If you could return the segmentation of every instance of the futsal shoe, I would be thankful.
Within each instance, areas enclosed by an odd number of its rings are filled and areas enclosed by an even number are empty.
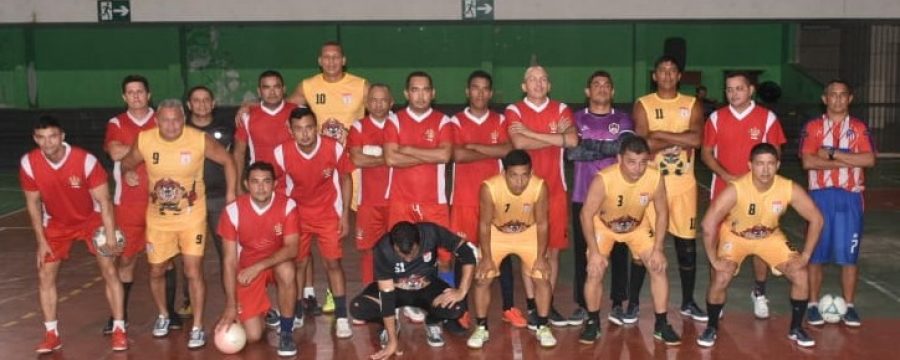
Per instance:
[[[769,318],[769,313],[768,300],[765,294],[757,294],[756,290],[751,290],[751,299],[753,304],[754,312],[755,317],[759,319],[765,319]]]
[[[848,306],[845,314],[844,314],[841,319],[846,326],[853,327],[861,327],[861,321],[859,316],[854,306]]]
[[[521,311],[517,308],[513,307],[503,312],[502,320],[509,323],[516,328],[525,328],[528,324],[528,320],[524,316]]]
[[[593,320],[587,320],[584,325],[579,338],[579,342],[583,344],[593,344],[596,340],[600,338],[601,332],[600,323]]]
[[[804,329],[800,328],[796,328],[789,331],[788,338],[793,341],[799,346],[804,347],[811,347],[815,346],[815,340],[806,333]]]
[[[39,354],[46,354],[62,348],[62,344],[58,334],[56,331],[47,331],[45,333],[43,341],[38,345],[35,351]]]
[[[708,326],[701,334],[696,341],[698,345],[704,347],[708,348],[713,346],[717,338],[717,329],[714,327]]]
[[[123,351],[128,349],[128,343],[127,336],[124,330],[120,329],[115,329],[111,335],[112,351]]]

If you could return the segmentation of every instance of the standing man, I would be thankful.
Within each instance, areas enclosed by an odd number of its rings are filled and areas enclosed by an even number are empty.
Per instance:
[[[356,121],[351,127],[347,143],[351,160],[356,167],[361,169],[359,190],[356,194],[359,204],[356,220],[356,247],[361,253],[360,268],[363,284],[374,282],[373,248],[377,242],[387,231],[389,204],[385,196],[389,182],[389,169],[385,163],[383,148],[384,140],[384,130],[388,117],[396,117],[391,111],[393,101],[388,86],[383,84],[372,84],[367,93],[367,116]]]
[[[113,243],[116,238],[114,217],[107,184],[107,174],[94,156],[82,149],[71,146],[65,142],[65,134],[57,119],[43,115],[33,125],[33,139],[39,147],[22,156],[20,163],[19,180],[25,196],[26,206],[37,244],[36,260],[39,280],[39,297],[46,330],[42,342],[35,348],[38,354],[50,353],[62,347],[58,327],[57,312],[58,300],[56,284],[61,262],[67,258],[74,242],[81,240],[85,241],[88,249],[95,256],[106,284],[105,293],[113,317],[112,348],[115,352],[128,349],[123,306],[123,290],[114,260],[123,250]],[[97,249],[92,239],[96,236],[106,236],[106,244]]]
[[[752,99],[755,89],[747,74],[738,72],[726,75],[726,97],[729,104],[717,110],[710,115],[705,125],[703,145],[701,151],[701,159],[713,172],[713,180],[710,188],[711,200],[715,200],[729,183],[751,171],[747,159],[752,148],[759,143],[772,143],[780,154],[780,148],[786,141],[780,122],[773,112],[755,103]],[[769,318],[768,303],[765,284],[769,266],[760,257],[754,257],[753,264],[756,285],[751,294],[755,316],[762,319]]]
[[[788,337],[802,347],[814,346],[815,342],[802,327],[803,316],[808,302],[808,290],[807,265],[818,240],[823,224],[822,216],[811,199],[800,186],[777,174],[780,164],[777,148],[771,144],[761,143],[754,146],[750,152],[749,161],[751,173],[733,180],[730,184],[710,206],[703,219],[703,228],[705,249],[714,273],[708,292],[707,308],[710,312],[708,326],[697,339],[698,344],[705,347],[712,347],[716,341],[719,318],[726,299],[728,284],[737,273],[744,258],[749,255],[755,255],[765,261],[776,275],[784,274],[791,283],[790,299],[792,315]],[[803,252],[799,254],[791,249],[787,238],[780,229],[779,219],[786,212],[788,203],[809,223]]]
[[[275,147],[292,139],[287,123],[291,112],[298,105],[284,101],[284,84],[282,75],[278,71],[266,70],[259,77],[258,84],[259,104],[250,106],[246,112],[242,112],[238,121],[235,134],[233,155],[236,166],[237,174],[243,174],[244,164],[262,161],[274,164],[273,151]],[[244,191],[239,185],[237,190],[239,194]],[[281,183],[279,190],[283,190],[285,184]],[[247,162],[247,153],[249,149],[249,162]]]
[[[167,336],[171,315],[165,305],[164,274],[175,256],[181,254],[185,273],[190,285],[190,294],[193,313],[193,327],[189,335],[188,348],[195,349],[205,345],[205,335],[202,326],[205,292],[202,262],[207,233],[205,188],[203,176],[204,159],[209,159],[224,166],[226,185],[226,202],[233,202],[236,183],[235,164],[228,152],[215,140],[201,131],[185,127],[185,114],[182,102],[175,99],[161,101],[157,110],[158,128],[141,132],[134,146],[122,160],[122,166],[127,178],[143,162],[146,166],[150,187],[150,204],[147,210],[147,252],[150,269],[151,292],[159,313],[152,332],[154,338]],[[129,180],[129,187],[138,184]]]
[[[484,71],[478,70],[470,74],[465,91],[469,106],[454,116],[453,123],[458,125],[455,132],[453,154],[454,164],[451,199],[450,220],[450,229],[466,240],[477,246],[479,242],[478,220],[479,216],[479,193],[482,182],[501,173],[502,166],[499,160],[512,149],[508,138],[504,116],[492,111],[489,107],[493,92],[491,75]],[[503,269],[500,273],[503,302],[503,319],[516,327],[522,328],[527,326],[526,318],[514,305],[513,293],[514,287],[512,261],[504,259],[499,265]],[[461,274],[457,269],[456,273],[457,277]]]
[[[551,87],[549,76],[542,66],[532,66],[526,69],[521,89],[526,95],[523,100],[508,106],[505,111],[510,139],[515,149],[527,150],[533,162],[534,174],[545,181],[549,192],[549,205],[550,221],[548,251],[548,258],[551,268],[550,282],[551,289],[555,289],[558,276],[560,250],[567,248],[568,212],[568,199],[563,160],[563,149],[577,146],[578,138],[576,130],[572,123],[572,113],[566,105],[548,97]],[[565,326],[569,323],[551,304],[550,321],[553,326]],[[536,320],[535,305],[533,297],[527,300],[530,325],[533,327]],[[533,286],[529,280],[524,281],[527,293],[533,293]]]
[[[854,95],[849,84],[840,80],[834,80],[826,84],[822,100],[826,107],[826,113],[820,118],[809,121],[802,132],[800,149],[803,168],[808,170],[810,195],[824,217],[825,222],[819,242],[811,258],[809,276],[811,301],[808,308],[807,321],[814,326],[824,324],[816,302],[820,294],[822,278],[822,265],[834,262],[842,267],[841,281],[844,298],[848,304],[847,313],[841,318],[844,324],[851,327],[861,326],[861,320],[854,306],[858,269],[857,264],[863,228],[863,211],[864,169],[875,166],[874,148],[866,123],[848,113]]]
[[[574,162],[574,189],[572,193],[572,214],[580,214],[591,182],[596,174],[603,169],[615,163],[621,142],[625,139],[634,136],[634,125],[628,113],[618,112],[612,107],[614,92],[614,83],[610,74],[603,70],[594,72],[588,79],[584,92],[588,100],[588,106],[574,114],[575,127],[579,136],[579,145],[567,151],[567,158]],[[625,322],[622,304],[626,298],[628,279],[628,249],[624,243],[616,242],[610,254],[611,272],[612,281],[610,295],[612,306],[609,316],[610,321],[621,326]],[[574,298],[579,306],[568,320],[571,326],[580,326],[587,318],[584,290],[587,261],[586,257],[587,245],[578,217],[573,217],[574,267]],[[643,266],[632,265],[632,272],[639,272],[642,280],[646,270]],[[639,292],[635,292],[628,306],[636,308]]]
[[[230,203],[222,214],[218,230],[224,240],[223,248],[224,260],[222,276],[226,295],[226,305],[216,330],[229,327],[238,318],[246,331],[248,343],[261,340],[265,328],[264,317],[271,305],[267,293],[267,285],[273,282],[277,284],[279,307],[284,310],[281,314],[278,349],[278,356],[296,356],[297,348],[293,338],[293,304],[296,298],[295,275],[296,267],[292,260],[297,254],[298,231],[299,221],[294,200],[274,191],[275,173],[273,166],[267,163],[253,163],[248,169],[248,173],[244,181],[249,193]]]
[[[147,170],[141,165],[135,172],[139,185],[135,187],[125,186],[120,160],[128,153],[141,131],[156,128],[156,116],[150,105],[151,94],[149,84],[146,78],[140,75],[127,75],[122,82],[122,98],[127,107],[126,111],[110,119],[107,123],[103,148],[114,162],[113,177],[116,183],[113,198],[115,209],[116,222],[126,239],[126,246],[119,260],[118,271],[124,290],[123,306],[126,322],[129,296],[133,284],[134,272],[137,256],[145,247],[146,210],[148,202]],[[171,289],[171,296],[174,297],[176,288],[177,270],[173,267],[166,272],[167,289]],[[111,334],[113,329],[111,316],[103,330],[103,334]],[[181,320],[176,318],[169,326],[173,328],[181,328]],[[174,302],[166,304],[170,311],[174,310]]]
[[[345,292],[345,278],[341,262],[342,254],[341,240],[349,230],[349,211],[351,184],[350,173],[353,167],[342,145],[335,140],[318,134],[316,116],[307,108],[296,108],[290,115],[290,126],[294,139],[275,148],[274,153],[277,168],[284,174],[287,194],[298,203],[298,215],[300,219],[300,230],[299,251],[297,255],[297,289],[303,289],[306,279],[304,271],[310,259],[312,244],[315,240],[328,274],[328,282],[334,294],[335,310],[335,333],[338,338],[348,338],[352,336],[347,315]],[[299,320],[302,324],[302,302],[298,298],[295,311]]]
[[[427,313],[425,331],[427,344],[432,347],[441,347],[445,345],[441,329],[440,322],[459,318],[464,313],[459,303],[465,298],[471,284],[476,259],[474,249],[463,240],[445,228],[431,222],[413,223],[401,221],[379,240],[375,248],[375,271],[377,281],[369,284],[351,303],[354,318],[372,322],[382,323],[384,327],[380,335],[382,350],[370,357],[374,359],[386,359],[398,352],[399,323],[395,320],[398,307],[411,306],[421,308]],[[463,278],[456,288],[451,287],[437,276],[436,255],[439,248],[452,253],[457,260],[463,263]]]
[[[537,339],[541,347],[554,347],[557,342],[547,324],[552,293],[549,281],[550,269],[546,255],[548,239],[548,191],[543,180],[532,175],[531,159],[525,150],[514,150],[503,158],[503,173],[483,181],[480,191],[479,237],[480,241],[481,259],[477,266],[475,297],[476,329],[468,339],[467,347],[480,350],[489,339],[487,316],[490,301],[493,278],[498,276],[497,265],[512,255],[520,257],[523,275],[531,277],[535,287],[538,318]]]
[[[666,272],[667,262],[663,252],[665,233],[652,228],[663,228],[668,220],[666,185],[658,171],[646,171],[651,157],[648,145],[644,138],[632,137],[624,140],[618,153],[618,166],[610,166],[599,172],[591,184],[580,217],[585,238],[593,240],[588,242],[588,252],[587,279],[584,287],[588,316],[579,339],[582,344],[593,344],[600,336],[599,308],[602,297],[602,279],[609,262],[608,257],[614,242],[622,242],[627,245],[635,259],[639,259],[650,269],[651,289],[655,314],[654,337],[668,345],[680,345],[680,338],[667,321],[668,281]],[[644,216],[652,202],[655,217]],[[648,220],[657,221],[652,227]]]
[[[652,77],[657,87],[656,92],[643,96],[635,103],[633,112],[637,134],[647,139],[651,152],[656,156],[650,167],[661,173],[666,184],[670,217],[669,216],[667,230],[674,238],[682,289],[681,313],[698,321],[707,321],[706,314],[696,304],[693,297],[696,278],[696,269],[697,185],[694,173],[695,149],[700,147],[703,128],[703,110],[701,105],[694,97],[678,93],[678,84],[681,78],[682,70],[681,65],[673,57],[663,56],[656,60]],[[655,228],[656,231],[663,232],[661,228]],[[650,211],[651,220],[654,213]]]

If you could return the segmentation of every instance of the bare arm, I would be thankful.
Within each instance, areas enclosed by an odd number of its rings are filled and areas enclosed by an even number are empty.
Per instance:
[[[409,146],[398,146],[398,152],[415,158],[424,163],[434,163],[438,164],[443,163],[447,163],[450,161],[453,151],[453,145],[449,142],[443,142],[435,148],[431,149]]]
[[[234,159],[233,159],[225,148],[210,136],[208,134],[204,134],[205,144],[205,157],[223,166],[226,183],[226,202],[230,203],[230,202],[234,201],[237,182],[237,171]]]
[[[102,223],[104,227],[106,239],[109,239],[105,245],[109,251],[104,251],[109,254],[119,252],[123,249],[117,248],[117,242],[111,239],[116,239],[115,234],[116,227],[113,207],[109,192],[109,187],[107,183],[104,183],[89,190],[89,191],[94,201],[100,205]]]
[[[803,253],[801,255],[808,261],[817,244],[824,222],[823,217],[813,201],[805,191],[798,184],[794,183],[792,187],[792,196],[791,205],[808,223]]]
[[[491,241],[491,230],[494,209],[493,200],[489,189],[486,184],[482,184],[480,188],[479,199],[479,246],[481,254],[481,259],[480,263],[492,262]]]
[[[222,251],[223,255],[222,262],[223,267],[222,271],[223,281],[223,285],[225,293],[225,312],[227,315],[230,311],[235,317],[237,313],[236,286],[237,288],[237,268],[238,264],[237,239],[222,239]]]
[[[135,171],[140,164],[144,161],[143,157],[139,149],[138,143],[137,142],[131,147],[129,151],[120,161],[123,173],[128,172]]]
[[[26,203],[26,207],[35,237],[37,245],[36,262],[39,270],[42,266],[47,256],[53,256],[52,252],[44,234],[42,210],[42,202],[40,193],[37,191],[24,191]]]
[[[307,104],[303,91],[302,86],[302,79],[297,85],[294,90],[291,94],[286,100],[288,102],[293,103],[297,105],[303,106]],[[363,98],[365,100],[365,94]]]
[[[702,142],[703,126],[703,110],[700,102],[695,101],[691,111],[691,116],[688,131],[677,133],[659,131],[649,132],[649,138],[664,145],[663,148],[675,145],[686,148],[699,148]]]
[[[503,142],[505,143],[491,145],[479,144],[468,144],[464,147],[477,152],[489,158],[501,158],[505,156],[513,149],[512,144],[508,142]]]
[[[656,217],[656,221],[654,234],[655,236],[654,251],[662,252],[664,247],[664,241],[666,236],[668,223],[668,209],[665,183],[664,179],[660,178],[656,193],[652,201],[654,206]]]
[[[339,236],[339,240],[346,236],[350,229],[350,223],[349,223],[353,190],[353,185],[351,173],[346,173],[344,174],[340,174],[340,186],[342,205],[342,212],[340,222],[341,226]]]
[[[703,146],[701,149],[701,158],[704,164],[706,164],[714,173],[725,181],[730,182],[734,180],[736,176],[728,172],[717,160],[714,154],[714,149],[711,147]]]
[[[374,156],[363,154],[362,147],[350,147],[349,151],[349,155],[350,159],[356,167],[361,168],[365,168],[382,166],[386,165],[384,156]]]
[[[116,140],[112,140],[106,144],[105,149],[108,154],[113,161],[120,161],[124,157],[125,157],[132,147],[122,143]]]
[[[595,175],[589,187],[587,195],[580,214],[580,219],[583,231],[583,235],[586,240],[588,251],[588,255],[599,255],[599,248],[595,241],[597,237],[594,226],[594,217],[599,213],[601,205],[605,197],[605,187],[603,178],[599,175]]]
[[[538,247],[537,251],[538,259],[545,259],[547,255],[547,251],[549,239],[549,209],[548,190],[545,182],[542,186],[538,201],[535,205],[535,217],[537,229],[537,237]]]
[[[568,148],[577,146],[579,139],[574,127],[566,126],[561,133],[539,133],[527,128],[522,122],[513,122],[509,128],[509,135],[514,148],[526,150],[537,149],[553,146]],[[563,120],[564,123],[569,120]]]
[[[235,139],[233,143],[233,162],[235,165],[235,170],[236,174],[241,174],[242,177],[245,168],[246,156],[248,145],[247,143],[239,139]],[[244,192],[242,186],[237,186],[236,191],[238,195]]]
[[[875,166],[875,156],[873,152],[855,153],[846,153],[838,151],[834,153],[834,160],[841,163],[846,167],[856,167],[867,168]]]
[[[396,143],[384,143],[383,148],[385,161],[388,166],[403,168],[422,164],[423,162],[416,158],[403,153],[399,151],[400,145]]]
[[[719,259],[717,254],[719,235],[719,231],[721,223],[729,212],[735,205],[737,201],[737,191],[734,185],[728,185],[724,191],[711,203],[702,221],[703,236],[706,253],[710,262],[714,263]]]

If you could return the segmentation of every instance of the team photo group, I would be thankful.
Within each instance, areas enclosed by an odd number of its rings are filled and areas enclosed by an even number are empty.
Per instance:
[[[585,76],[585,83],[553,85],[583,88],[586,103],[576,108],[551,98],[551,75],[539,64],[522,69],[522,98],[499,112],[492,110],[493,77],[480,69],[458,82],[469,103],[458,114],[445,114],[432,107],[436,92],[429,73],[410,71],[402,91],[405,99],[393,99],[391,87],[346,72],[347,61],[340,43],[325,42],[317,59],[321,72],[294,84],[272,69],[259,74],[257,100],[243,103],[234,114],[214,117],[216,94],[205,85],[192,86],[181,99],[152,100],[150,82],[141,75],[127,75],[120,84],[126,110],[107,121],[101,155],[68,143],[61,121],[47,114],[35,120],[32,135],[37,147],[20,158],[19,178],[35,239],[40,306],[46,331],[35,351],[46,354],[61,348],[64,326],[57,321],[57,277],[74,244],[83,241],[100,268],[110,312],[103,331],[115,352],[129,349],[128,312],[132,287],[147,277],[157,316],[149,332],[161,339],[177,328],[187,330],[187,348],[202,349],[210,339],[224,354],[240,351],[244,343],[264,341],[271,330],[278,356],[293,356],[303,349],[304,338],[293,333],[312,317],[331,312],[334,342],[353,337],[355,327],[374,324],[381,345],[373,360],[399,354],[402,321],[422,324],[428,346],[445,346],[445,334],[462,338],[471,350],[490,346],[489,313],[503,321],[500,325],[529,329],[540,348],[558,346],[554,328],[579,327],[578,342],[591,347],[601,336],[601,304],[609,323],[622,326],[638,322],[641,289],[648,275],[654,316],[653,337],[669,347],[684,341],[670,322],[669,267],[677,268],[681,289],[676,316],[707,324],[694,340],[701,347],[714,347],[721,326],[742,326],[721,321],[729,286],[747,256],[752,265],[753,288],[748,290],[755,318],[769,318],[769,295],[766,290],[769,272],[790,282],[789,294],[770,295],[790,313],[790,325],[780,338],[806,348],[817,343],[804,327],[840,322],[854,328],[862,325],[854,304],[862,233],[864,170],[875,165],[875,152],[865,122],[851,115],[852,85],[838,79],[827,83],[821,97],[825,112],[802,125],[798,153],[809,184],[798,183],[779,175],[786,135],[776,114],[754,101],[754,76],[738,72],[724,76],[726,105],[719,107],[678,91],[684,65],[669,55],[658,58],[652,70],[653,92],[637,98],[629,113],[614,108],[614,78],[602,69]],[[820,301],[824,264],[839,265],[842,294]],[[699,186],[694,170],[701,162],[713,172],[708,209],[698,213]],[[805,221],[804,239],[788,239],[779,222],[790,207]],[[560,273],[571,274],[572,303],[559,306],[574,311],[563,316],[554,300]],[[221,279],[207,282],[203,264],[208,242],[215,247]],[[494,279],[499,277],[502,312],[490,312]],[[708,262],[710,273],[697,291],[698,261]],[[515,282],[523,286],[526,309],[515,306]],[[206,298],[223,298],[224,309],[207,309]],[[352,242],[355,260],[344,262],[345,242]],[[604,274],[610,271],[609,302],[604,302]],[[149,274],[136,274],[135,264],[146,261]],[[315,284],[314,270],[324,272],[327,283]],[[667,263],[666,247],[674,250],[677,265]],[[99,157],[107,157],[114,164],[108,174]],[[347,288],[348,280],[362,282],[362,288]],[[708,258],[698,260],[698,246]]]

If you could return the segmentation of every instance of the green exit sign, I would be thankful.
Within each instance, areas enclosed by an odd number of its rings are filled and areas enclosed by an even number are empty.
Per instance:
[[[462,0],[462,16],[463,20],[494,20],[494,0]]]
[[[100,0],[97,2],[98,10],[98,19],[100,23],[107,23],[130,22],[131,16],[130,0]]]

